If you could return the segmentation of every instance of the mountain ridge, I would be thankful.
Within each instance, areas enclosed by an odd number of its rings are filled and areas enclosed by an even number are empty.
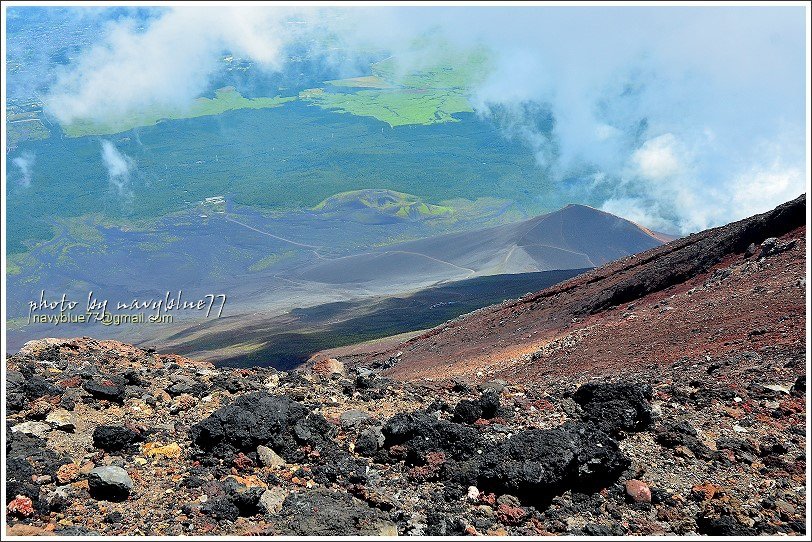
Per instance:
[[[352,361],[380,363],[382,359],[398,355],[397,365],[388,373],[399,378],[435,377],[441,365],[447,371],[449,359],[471,358],[467,362],[455,364],[454,371],[466,375],[483,371],[473,366],[500,363],[504,373],[512,363],[525,364],[527,378],[533,378],[532,366],[521,359],[558,340],[574,340],[579,333],[588,333],[589,325],[597,325],[604,340],[611,342],[611,326],[629,327],[609,313],[623,312],[615,307],[652,299],[653,306],[668,292],[685,296],[685,284],[690,283],[701,290],[692,294],[695,300],[703,297],[717,299],[717,292],[702,285],[718,269],[729,269],[723,273],[733,273],[728,267],[744,274],[731,293],[733,302],[754,311],[762,320],[771,316],[762,309],[757,310],[758,296],[752,299],[740,291],[756,280],[794,281],[802,279],[806,204],[804,195],[766,213],[686,237],[648,251],[613,262],[541,291],[492,307],[484,308],[437,327],[363,361],[358,356]],[[763,252],[778,260],[792,256],[788,269],[774,276],[769,274],[775,269],[746,268],[743,272],[739,267],[758,257]],[[798,334],[799,318],[803,318],[803,300],[792,298],[790,285],[781,282],[781,309],[789,311],[796,326],[792,332]],[[710,318],[726,314],[730,308],[690,314],[685,316],[698,327],[701,322],[700,314]],[[775,238],[791,247],[774,254],[762,246],[766,239],[776,243]],[[630,327],[627,339],[644,346],[646,339]],[[584,369],[595,367],[582,354],[573,362]],[[680,356],[680,349],[670,346],[664,356],[670,360]],[[676,332],[657,327],[659,334],[668,337]],[[642,360],[643,355],[632,355],[632,359]],[[648,309],[646,318],[655,318]],[[731,311],[731,319],[739,316]]]
[[[109,340],[84,338],[32,340],[6,360],[6,535],[349,535],[721,535],[734,536],[806,533],[805,234],[805,196],[769,213],[684,239],[588,272],[551,288],[473,312],[370,357],[361,349],[349,355],[314,359],[312,364],[287,372],[264,366],[231,368]],[[646,281],[646,270],[660,270],[665,282]]]
[[[366,282],[407,281],[416,272],[421,280],[433,276],[446,281],[485,275],[519,273],[591,267],[662,244],[663,240],[651,231],[620,217],[586,206],[571,204],[564,208],[523,221],[465,232],[450,233],[391,245],[367,252],[317,263],[293,274],[299,279],[336,284]]]

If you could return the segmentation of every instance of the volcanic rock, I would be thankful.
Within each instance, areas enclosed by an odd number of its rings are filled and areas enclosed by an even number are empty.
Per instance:
[[[75,415],[70,411],[63,409],[57,409],[50,412],[46,417],[45,421],[56,429],[68,432],[73,432],[76,426],[76,422]]]
[[[427,451],[442,451],[450,458],[458,459],[470,457],[475,451],[478,444],[478,434],[476,430],[465,425],[438,419],[422,410],[410,413],[399,413],[388,420],[381,430],[384,437],[384,447],[402,446],[405,451],[407,462],[414,464],[421,464],[425,463]]]
[[[321,489],[316,489],[297,493],[292,493],[285,498],[276,521],[277,530],[293,536],[383,535],[392,535],[398,531],[386,515],[345,493]]]
[[[344,364],[334,358],[329,358],[325,359],[318,360],[313,366],[312,369],[314,373],[325,375],[327,376],[335,374],[340,375],[346,375],[346,370]]]
[[[259,506],[266,514],[273,514],[279,512],[288,493],[288,492],[279,487],[273,487],[263,492],[259,500]]]
[[[30,421],[17,424],[11,427],[11,432],[17,432],[38,437],[43,439],[52,430],[52,426],[48,423],[35,421]]]
[[[617,435],[622,431],[639,431],[649,426],[652,420],[650,402],[652,391],[651,386],[647,385],[631,383],[587,383],[580,387],[572,397],[584,410],[586,420],[596,425],[600,430],[613,435]]]
[[[190,435],[199,448],[211,457],[230,458],[238,452],[254,452],[260,444],[279,452],[288,461],[303,457],[299,446],[308,445],[315,449],[335,449],[335,444],[331,439],[336,429],[321,416],[310,412],[305,406],[285,396],[276,396],[263,392],[257,392],[239,397],[232,403],[215,411],[211,416],[192,426]]]
[[[102,425],[95,428],[92,436],[94,446],[109,452],[118,452],[129,448],[135,443],[141,439],[141,436],[133,430],[123,426]]]
[[[358,428],[368,420],[370,419],[370,415],[368,413],[358,410],[349,410],[341,413],[340,420],[341,426],[346,430]]]
[[[647,484],[639,480],[634,479],[625,481],[625,487],[626,493],[631,500],[638,503],[650,503],[652,500],[652,493]]]
[[[116,501],[126,500],[129,495],[133,485],[132,481],[126,470],[117,466],[103,466],[92,469],[88,476],[88,487],[91,495],[94,499]]]
[[[271,449],[260,444],[257,448],[257,454],[262,465],[273,468],[285,466],[287,463],[284,459]]]
[[[109,376],[107,377],[96,377],[84,383],[83,388],[93,396],[100,399],[104,399],[116,402],[122,402],[125,392],[125,384],[126,380],[122,377],[116,376]]]
[[[477,488],[498,493],[510,493],[528,501],[545,501],[571,487],[605,487],[614,482],[619,474],[629,466],[629,460],[621,451],[613,439],[590,424],[568,423],[558,428],[546,430],[528,430],[520,432],[493,448],[483,452],[480,457]]]

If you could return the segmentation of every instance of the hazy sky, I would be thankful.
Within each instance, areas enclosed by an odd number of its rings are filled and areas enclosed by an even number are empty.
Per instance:
[[[205,90],[224,50],[252,59],[263,69],[273,71],[284,67],[286,45],[329,35],[331,46],[385,49],[417,65],[432,61],[432,50],[413,53],[413,40],[429,31],[453,48],[486,47],[493,55],[493,70],[473,91],[474,110],[483,117],[508,112],[504,136],[522,139],[550,177],[571,183],[575,177],[580,191],[605,193],[603,208],[655,228],[691,232],[763,211],[800,194],[805,188],[805,109],[806,105],[805,12],[801,7],[474,7],[240,8],[178,8],[165,11],[140,26],[125,18],[104,26],[94,47],[87,48],[61,73],[46,100],[49,112],[61,121],[118,114],[154,104],[183,105]],[[541,133],[531,112],[548,109],[556,121],[553,134]],[[332,61],[329,48],[324,48],[324,62]]]

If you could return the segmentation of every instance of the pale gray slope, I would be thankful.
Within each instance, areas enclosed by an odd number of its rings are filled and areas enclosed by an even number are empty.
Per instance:
[[[521,222],[474,231],[443,235],[399,244],[366,253],[333,260],[321,261],[295,273],[298,279],[331,284],[423,284],[485,275],[594,267],[663,244],[650,231],[624,219],[583,205],[570,205],[562,209]]]

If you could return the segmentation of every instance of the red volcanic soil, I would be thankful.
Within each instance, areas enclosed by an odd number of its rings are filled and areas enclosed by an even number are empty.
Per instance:
[[[460,377],[481,380],[500,378],[512,382],[553,381],[557,377],[587,375],[619,375],[688,359],[728,357],[769,347],[798,349],[805,345],[806,289],[805,195],[767,213],[686,237],[637,255],[619,260],[540,292],[466,315],[381,352],[355,353],[348,361],[365,364],[394,358],[396,364],[384,374],[406,380]]]

